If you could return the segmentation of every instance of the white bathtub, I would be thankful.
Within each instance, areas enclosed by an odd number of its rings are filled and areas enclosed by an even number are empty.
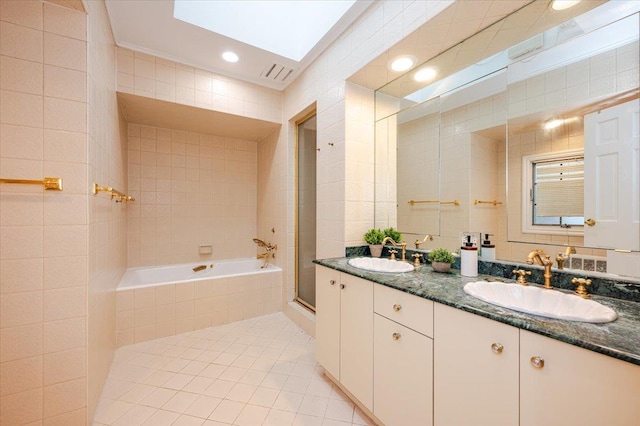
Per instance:
[[[118,291],[187,282],[218,278],[230,277],[253,274],[269,273],[282,270],[281,268],[270,264],[265,268],[260,268],[265,262],[260,259],[247,258],[249,259],[237,259],[203,263],[183,264],[155,267],[148,267],[128,268],[120,282],[117,288]],[[204,264],[207,268],[204,270],[194,272],[193,268]]]
[[[263,261],[258,259],[236,259],[213,262],[138,268],[129,268],[125,273],[117,289],[116,308],[116,327],[117,347],[122,346],[255,317],[280,311],[282,304],[282,269],[272,264],[262,269]],[[193,268],[204,264],[208,268],[194,273]]]

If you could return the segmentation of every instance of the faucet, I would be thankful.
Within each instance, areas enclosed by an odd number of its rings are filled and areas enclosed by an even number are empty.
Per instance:
[[[427,240],[432,241],[433,241],[433,236],[429,234],[427,234],[422,241],[419,241],[417,238],[415,242],[414,242],[416,250],[417,249],[419,249],[420,244],[421,244],[427,241]]]
[[[544,281],[543,288],[548,289],[552,289],[551,280],[552,276],[551,269],[553,262],[550,258],[550,256],[545,254],[543,250],[535,250],[530,252],[525,263],[530,264],[536,263],[539,265],[544,266]]]
[[[388,236],[383,239],[382,243],[383,247],[387,242],[391,242],[394,246],[401,246],[402,250],[401,259],[402,261],[406,261],[406,242],[404,241],[400,243],[395,242],[391,237]]]
[[[576,253],[576,249],[572,246],[568,246],[566,249],[564,254],[562,253],[558,253],[556,259],[558,266],[559,271],[564,269],[564,267],[565,261],[569,258],[571,254],[575,254]]]
[[[260,247],[266,249],[266,253],[259,254],[255,257],[258,259],[264,259],[264,262],[260,269],[262,269],[268,266],[269,260],[275,258],[275,253],[272,251],[277,250],[277,245],[272,245],[254,237],[253,242],[255,243]]]

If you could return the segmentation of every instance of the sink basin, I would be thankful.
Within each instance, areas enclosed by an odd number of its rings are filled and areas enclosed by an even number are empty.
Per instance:
[[[618,315],[612,309],[592,300],[582,298],[578,296],[557,291],[544,289],[537,287],[498,282],[477,281],[469,283],[464,286],[465,293],[491,304],[526,313],[552,318],[593,323],[604,323],[614,321]]]
[[[409,272],[414,270],[414,266],[406,262],[381,258],[360,257],[358,258],[353,258],[348,261],[348,264],[357,268],[371,271],[389,273],[396,273]]]

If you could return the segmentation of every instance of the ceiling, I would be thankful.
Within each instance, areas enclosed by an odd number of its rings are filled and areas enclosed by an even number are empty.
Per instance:
[[[373,0],[358,0],[309,52],[299,62],[207,30],[174,18],[174,1],[170,0],[105,0],[112,28],[117,45],[123,47],[213,72],[274,89],[282,90],[293,81],[371,4]],[[234,51],[241,59],[236,63],[230,63],[223,60],[220,55],[227,50]],[[243,18],[238,20],[237,25],[244,26],[251,26],[244,15],[237,15]],[[291,43],[296,43],[296,33],[289,34]],[[313,20],[315,16],[309,16],[308,20]]]

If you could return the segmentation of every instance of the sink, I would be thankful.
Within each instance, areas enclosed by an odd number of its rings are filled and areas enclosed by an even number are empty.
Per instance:
[[[348,264],[357,268],[371,271],[389,273],[396,273],[409,272],[415,270],[412,264],[406,262],[381,258],[360,257],[358,258],[353,258],[348,261]]]
[[[614,321],[618,315],[610,308],[594,301],[558,291],[510,283],[478,281],[469,283],[464,286],[465,293],[491,304],[526,313],[552,318],[593,323],[604,323]]]

